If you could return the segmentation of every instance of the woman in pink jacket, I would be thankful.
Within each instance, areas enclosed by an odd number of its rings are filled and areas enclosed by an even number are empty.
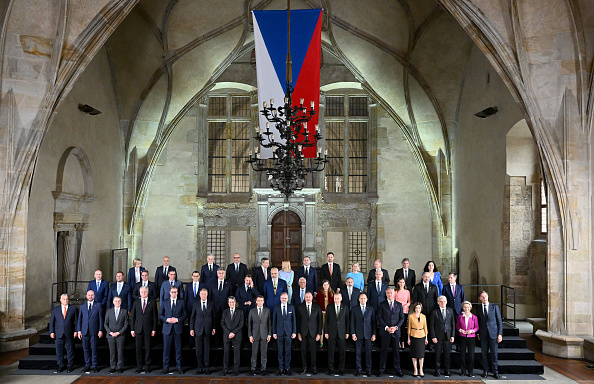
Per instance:
[[[459,334],[460,346],[461,374],[462,376],[467,375],[470,377],[474,377],[473,372],[476,335],[479,328],[478,318],[470,312],[472,308],[472,304],[465,300],[462,304],[462,311],[457,320],[456,328]]]

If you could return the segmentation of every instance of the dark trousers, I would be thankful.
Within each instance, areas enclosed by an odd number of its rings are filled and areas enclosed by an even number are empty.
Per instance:
[[[439,370],[441,365],[441,356],[443,352],[443,358],[444,362],[443,367],[445,371],[450,371],[450,360],[451,344],[449,339],[445,333],[442,338],[437,340],[439,341],[435,345],[435,361],[436,369]]]
[[[66,349],[67,364],[68,368],[72,368],[74,361],[74,339],[71,332],[71,335],[64,334],[62,338],[56,338],[55,343],[57,359],[57,363],[59,368],[64,367],[64,349]]]
[[[195,335],[195,342],[196,356],[198,364],[198,369],[209,369],[209,363],[210,341],[211,335],[205,331],[202,335]]]
[[[385,372],[388,351],[391,347],[393,354],[393,359],[394,367],[397,372],[401,370],[400,366],[399,345],[400,336],[400,332],[395,332],[394,334],[382,333],[381,341],[380,364],[380,372]]]
[[[170,365],[170,359],[172,343],[174,345],[175,349],[176,366],[181,369],[182,359],[182,355],[181,334],[177,334],[172,330],[170,334],[166,335],[165,333],[163,336],[163,368],[168,369]]]
[[[497,355],[498,351],[498,346],[497,339],[493,339],[489,337],[487,332],[484,337],[481,337],[480,343],[481,341],[482,363],[483,369],[485,372],[489,372],[489,364],[492,363],[491,368],[494,373],[498,372],[498,359]]]
[[[230,339],[228,338],[228,334],[223,336],[224,355],[223,360],[223,370],[227,372],[229,365],[229,356],[231,347],[233,348],[234,356],[234,371],[237,372],[239,371],[240,361],[241,343],[242,339],[241,337],[241,333],[237,333],[234,338]]]
[[[313,370],[317,370],[316,359],[316,343],[315,336],[310,335],[306,336],[302,336],[301,349],[302,365],[304,369],[308,369],[307,358],[307,353],[309,350],[311,364],[310,368]]]
[[[459,344],[460,348],[460,352],[461,370],[463,375],[466,371],[471,374],[473,372],[474,362],[474,355],[475,349],[476,337],[460,337],[460,342]]]
[[[97,350],[98,344],[98,335],[93,335],[89,332],[87,335],[83,335],[82,338],[83,350],[84,354],[85,366],[88,367],[96,368],[98,364]]]
[[[124,359],[124,349],[125,335],[121,334],[120,336],[116,337],[111,337],[107,338],[110,355],[110,369],[121,369],[123,365]]]
[[[356,368],[357,372],[362,372],[362,350],[365,346],[366,364],[366,371],[370,373],[372,365],[371,348],[371,339],[363,339],[357,338],[355,343],[356,351]]]
[[[143,368],[143,347],[144,349],[144,366],[148,368],[151,363],[151,332],[144,332],[140,334],[135,332],[136,356],[137,368]]]
[[[266,370],[267,362],[267,354],[268,344],[266,339],[253,340],[252,346],[251,365],[251,370],[255,370],[257,365],[258,351],[260,352],[261,368],[262,370]]]
[[[291,354],[291,342],[292,340],[290,335],[278,335],[277,341],[278,349],[279,370],[290,370]]]
[[[339,360],[339,371],[344,371],[345,365],[345,355],[346,341],[343,334],[338,337],[329,337],[328,342],[328,366],[329,370],[335,370],[335,357],[336,347],[338,344]]]

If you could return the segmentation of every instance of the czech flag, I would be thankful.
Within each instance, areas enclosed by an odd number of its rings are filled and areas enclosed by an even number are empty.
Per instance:
[[[283,106],[286,89],[287,21],[287,10],[283,11],[253,11],[253,21],[254,27],[259,109],[263,107],[263,101],[269,103],[272,98],[276,107]],[[319,98],[321,51],[321,39],[322,9],[313,9],[311,10],[291,10],[291,43],[292,77],[291,85],[294,89],[292,96],[292,104],[298,106],[302,97],[305,105],[309,110],[311,101],[315,102],[315,110],[319,111]],[[315,134],[315,126],[318,122],[318,113],[308,122],[308,130],[311,135]],[[316,147],[303,148],[304,157],[316,158]],[[261,148],[261,158],[272,158],[272,149]],[[267,119],[260,114],[259,118],[260,128],[265,132]],[[270,130],[274,133],[275,141],[280,141],[280,134],[271,123]]]

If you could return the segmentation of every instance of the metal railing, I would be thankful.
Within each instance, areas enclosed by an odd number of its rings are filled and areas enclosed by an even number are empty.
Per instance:
[[[488,293],[490,298],[496,298],[497,296],[491,292],[494,290],[489,288],[499,287],[499,292],[495,291],[499,294],[499,302],[489,300],[490,303],[499,305],[503,321],[511,325],[515,328],[516,326],[516,289],[505,285],[489,284],[478,284],[474,285],[470,284],[471,285],[464,285],[466,299],[471,302],[473,306],[477,305],[481,305],[480,301],[475,302],[467,299],[471,297],[478,299],[480,292],[485,291]],[[471,293],[472,289],[470,288],[476,288],[476,294]],[[513,317],[508,316],[510,311],[513,311]],[[509,302],[511,297],[511,303]]]

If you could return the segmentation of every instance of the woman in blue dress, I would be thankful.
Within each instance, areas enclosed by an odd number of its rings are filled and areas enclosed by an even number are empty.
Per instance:
[[[288,293],[289,302],[291,302],[293,289],[292,288],[294,280],[294,271],[292,271],[291,267],[291,263],[289,260],[286,260],[282,261],[282,267],[280,271],[279,272],[279,277],[287,283]]]
[[[443,287],[443,283],[439,272],[436,267],[434,262],[430,260],[426,264],[424,268],[424,272],[428,272],[430,277],[430,282],[438,287],[438,295],[442,294]]]
[[[353,263],[352,266],[352,271],[346,274],[345,282],[350,276],[353,279],[354,283],[354,287],[360,289],[363,293],[364,285],[364,279],[363,274],[359,271],[359,267],[360,267],[358,263]]]

